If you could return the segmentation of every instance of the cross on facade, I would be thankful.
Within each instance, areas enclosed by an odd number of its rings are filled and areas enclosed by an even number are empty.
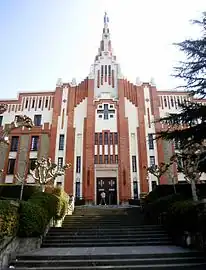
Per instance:
[[[115,112],[115,110],[113,109],[109,109],[108,104],[104,104],[104,106],[102,110],[97,110],[98,115],[99,114],[103,114],[104,115],[104,119],[108,119],[109,118],[109,114],[114,114]]]

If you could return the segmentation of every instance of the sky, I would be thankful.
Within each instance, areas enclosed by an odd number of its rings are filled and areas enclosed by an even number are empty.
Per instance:
[[[79,82],[89,75],[90,67],[98,50],[102,34],[104,12],[107,11],[110,20],[109,25],[113,49],[121,68],[123,74],[129,81],[134,82],[137,76],[142,81],[149,81],[153,77],[159,90],[168,90],[177,86],[177,81],[171,77],[172,69],[183,56],[172,44],[191,37],[200,37],[199,29],[191,24],[190,20],[200,18],[202,12],[206,10],[206,0],[200,0],[191,1],[185,0],[175,0],[171,1],[160,0],[61,0],[0,0],[0,99],[6,99],[17,98],[18,92],[33,91],[53,91],[58,78],[62,78],[65,83],[75,78]]]

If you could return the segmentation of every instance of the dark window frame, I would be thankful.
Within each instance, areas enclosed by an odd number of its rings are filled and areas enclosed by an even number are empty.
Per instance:
[[[64,142],[65,138],[64,134],[60,134],[59,137],[59,150],[63,151],[64,149]]]

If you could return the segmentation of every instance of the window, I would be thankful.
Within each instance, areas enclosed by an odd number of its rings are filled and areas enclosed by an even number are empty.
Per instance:
[[[180,148],[180,141],[176,139],[175,138],[174,145],[175,150],[179,150]]]
[[[137,199],[138,197],[138,185],[137,181],[133,181],[133,187],[134,199]]]
[[[95,133],[95,145],[98,145],[98,133]]]
[[[171,106],[174,107],[174,102],[172,96],[171,99]]]
[[[150,151],[152,149],[154,149],[154,143],[153,138],[153,134],[148,134],[148,142]]]
[[[99,164],[102,164],[103,162],[103,158],[101,154],[99,157]]]
[[[80,182],[76,182],[75,194],[76,198],[80,198]]]
[[[183,165],[183,161],[181,157],[177,157],[177,170],[178,172],[182,172]]]
[[[41,120],[42,116],[40,115],[34,115],[34,125],[37,126],[41,126]]]
[[[39,101],[38,108],[41,108],[42,100],[40,97]]]
[[[113,155],[110,155],[110,164],[114,163],[113,162]]]
[[[0,126],[2,126],[3,120],[3,116],[0,116]]]
[[[108,145],[108,132],[105,132],[104,135],[104,144],[107,145]]]
[[[62,182],[57,182],[56,185],[57,187],[61,187],[62,186]]]
[[[167,101],[165,96],[164,99],[164,106],[167,107]]]
[[[32,108],[34,108],[35,104],[35,99],[33,99],[32,102]]]
[[[114,133],[114,144],[118,144],[118,134],[116,133]]]
[[[156,165],[155,164],[155,156],[150,156],[150,166]]]
[[[15,164],[15,159],[9,159],[8,162],[7,174],[14,174]]]
[[[108,164],[108,155],[105,155],[104,158],[104,163],[107,164]]]
[[[114,115],[110,114],[110,118],[113,118]]]
[[[58,167],[58,168],[62,168],[63,166],[63,157],[59,157],[58,160],[58,165],[57,163]]]
[[[33,151],[37,151],[38,149],[39,140],[39,136],[32,136],[31,141],[31,150]]]
[[[115,163],[118,164],[118,155],[115,155]]]
[[[18,147],[19,137],[17,136],[12,136],[11,142],[11,146],[10,151],[15,151],[15,153],[18,149]]]
[[[102,145],[102,133],[100,133],[99,136],[99,145]]]
[[[100,113],[99,118],[102,118],[102,115]]]
[[[81,169],[81,156],[77,156],[76,159],[76,173],[80,173]]]
[[[132,170],[133,172],[137,172],[137,165],[136,160],[136,156],[132,156]]]
[[[113,143],[113,133],[110,133],[110,145],[114,144]]]
[[[111,65],[109,65],[108,68],[108,75],[111,76]]]
[[[34,168],[35,170],[36,164],[37,159],[29,159],[29,168],[28,172],[30,172],[31,169],[33,172]]]
[[[49,107],[48,106],[48,98],[46,98],[45,103],[45,108]]]
[[[98,156],[96,154],[94,157],[94,164],[98,164]]]
[[[28,99],[26,99],[25,106],[25,108],[28,108]]]
[[[64,136],[62,133],[59,138],[59,150],[64,150]]]

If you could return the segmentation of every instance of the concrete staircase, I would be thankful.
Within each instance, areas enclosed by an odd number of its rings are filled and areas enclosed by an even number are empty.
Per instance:
[[[67,216],[64,221],[62,228],[51,228],[48,233],[42,244],[42,248],[34,253],[18,257],[14,267],[17,269],[52,269],[60,270],[67,269],[143,269],[164,270],[173,269],[201,270],[206,269],[206,260],[199,252],[192,252],[173,246],[171,240],[165,232],[160,226],[148,225],[144,225],[142,216],[139,208],[127,208],[109,207],[105,206],[103,207],[77,207],[73,216]]]

